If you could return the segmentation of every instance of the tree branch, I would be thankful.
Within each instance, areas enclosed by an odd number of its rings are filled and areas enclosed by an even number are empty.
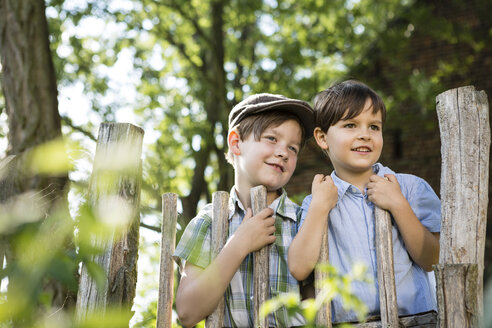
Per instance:
[[[164,39],[168,42],[173,46],[177,48],[182,56],[198,71],[202,71],[202,66],[199,65],[193,61],[191,57],[187,54],[186,47],[184,43],[178,42],[168,30],[162,28],[158,28],[158,32],[162,33],[164,35]]]
[[[146,223],[140,222],[140,227],[146,228],[150,230],[155,231],[160,233],[161,232],[161,228],[159,227],[154,226],[145,224]]]
[[[203,77],[205,81],[203,82],[213,85],[214,81],[213,81],[204,73],[204,66],[198,64],[189,56],[187,52],[187,48],[185,44],[176,40],[170,31],[164,28],[160,24],[155,26],[158,34],[163,35],[165,40],[173,46],[178,49],[179,52],[185,59],[197,72],[201,72]],[[193,25],[197,34],[204,39],[209,48],[209,49],[213,49],[213,44],[210,39],[203,30],[197,23],[198,18],[194,18],[186,13],[183,8],[179,6],[173,1],[173,3],[162,3],[158,1],[154,0],[153,2],[157,5],[164,5],[171,9],[175,9],[187,20]]]
[[[175,1],[170,2],[172,3],[159,3],[160,5],[164,5],[172,9],[175,9],[184,18],[192,24],[195,29],[196,33],[201,36],[204,40],[209,46],[213,46],[213,44],[212,40],[208,37],[204,31],[198,23],[199,18],[195,11],[194,15],[189,13],[188,14],[188,9],[191,13],[191,9],[195,9],[193,8],[187,8],[187,10],[184,10],[182,6],[178,5]],[[157,3],[159,2],[157,1],[153,1]]]
[[[70,126],[72,129],[82,133],[83,134],[88,137],[92,140],[97,142],[97,139],[93,134],[79,126],[74,125],[73,121],[68,117],[66,116],[61,116],[62,121],[68,126]]]

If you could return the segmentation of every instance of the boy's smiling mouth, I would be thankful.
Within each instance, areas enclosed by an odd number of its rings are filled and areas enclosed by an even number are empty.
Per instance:
[[[274,163],[265,163],[268,165],[272,167],[276,170],[281,171],[279,172],[284,172],[284,167],[282,165]]]
[[[368,153],[372,151],[369,147],[365,146],[361,146],[359,147],[353,148],[350,150],[354,151],[359,152],[364,152]]]

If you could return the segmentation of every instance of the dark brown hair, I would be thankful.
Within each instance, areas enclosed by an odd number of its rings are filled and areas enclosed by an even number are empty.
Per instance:
[[[277,127],[289,120],[295,120],[300,126],[302,134],[300,148],[304,146],[306,139],[306,132],[298,116],[288,112],[271,111],[248,116],[242,120],[239,124],[234,127],[237,131],[241,140],[246,140],[252,133],[255,140],[259,141],[263,132],[270,127]],[[226,158],[229,163],[233,164],[233,158],[230,149],[226,154]]]
[[[346,80],[318,93],[314,100],[314,106],[316,126],[321,128],[325,133],[329,127],[335,124],[339,121],[354,118],[362,112],[367,99],[370,98],[372,105],[372,111],[374,114],[381,112],[383,126],[386,118],[386,109],[382,98],[373,90],[368,86],[361,82],[354,80]]]

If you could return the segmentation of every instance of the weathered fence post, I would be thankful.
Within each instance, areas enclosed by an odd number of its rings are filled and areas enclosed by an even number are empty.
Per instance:
[[[172,314],[174,278],[174,263],[172,258],[175,248],[176,229],[177,217],[177,195],[173,193],[167,193],[162,196],[162,218],[161,241],[160,266],[159,281],[159,290],[156,328],[165,328],[172,327]]]
[[[212,223],[211,246],[211,259],[215,258],[224,246],[227,240],[229,223],[228,221],[229,215],[229,192],[218,191],[213,194],[213,214]],[[222,298],[213,313],[207,317],[205,327],[209,328],[222,327],[223,325],[225,305],[224,298]]]
[[[324,327],[331,328],[332,324],[331,313],[331,302],[324,302],[321,306],[317,314],[316,319],[316,325]],[[329,257],[328,234],[328,224],[323,234],[318,263],[323,264],[329,263]],[[322,271],[317,265],[315,268],[315,294],[317,298],[322,292],[323,288],[323,281],[327,278],[327,274],[323,269]]]
[[[103,289],[99,289],[84,265],[81,274],[76,308],[78,321],[82,319],[90,313],[97,312],[105,312],[109,305],[119,309],[130,312],[136,288],[139,227],[139,210],[141,183],[141,160],[142,144],[144,131],[140,128],[130,124],[118,123],[103,123],[100,127],[98,140],[92,173],[89,185],[89,203],[97,219],[112,227],[104,239],[95,239],[94,244],[105,249],[102,255],[95,256],[93,260],[101,266],[107,275],[107,280]]]
[[[478,283],[478,264],[440,264],[435,267],[435,271],[437,287],[437,298],[439,310],[438,319],[438,326],[447,328],[452,327],[478,327],[479,313],[478,315],[479,308],[477,302],[477,296],[479,292]]]
[[[269,261],[270,245],[268,245],[254,253],[254,284],[253,282],[254,290],[254,318],[256,327],[264,328],[268,328],[268,315],[261,321],[259,315],[260,306],[268,299],[269,293]],[[257,186],[250,190],[253,215],[255,215],[262,210],[267,207],[266,192],[266,188],[263,186]]]
[[[447,91],[437,96],[437,111],[441,136],[442,169],[441,174],[441,192],[442,210],[440,246],[440,263],[435,269],[436,277],[440,327],[476,327],[483,311],[483,280],[485,237],[487,213],[490,136],[489,113],[487,95],[482,91],[475,91],[473,85]]]
[[[397,299],[395,282],[394,265],[392,237],[392,224],[389,212],[375,206],[375,238],[377,261],[377,271],[379,290],[381,321],[382,327],[399,327],[399,323]]]

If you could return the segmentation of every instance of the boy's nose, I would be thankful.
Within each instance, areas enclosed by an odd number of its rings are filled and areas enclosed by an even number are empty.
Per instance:
[[[280,146],[276,148],[276,156],[280,157],[284,159],[287,159],[288,157],[288,151],[285,146],[284,148]]]
[[[369,140],[370,138],[370,134],[368,130],[366,129],[362,129],[359,132],[359,134],[358,138],[364,140]]]

